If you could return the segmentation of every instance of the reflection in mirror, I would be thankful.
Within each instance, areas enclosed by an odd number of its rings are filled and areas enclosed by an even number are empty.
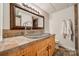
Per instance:
[[[38,18],[38,27],[43,27],[43,18],[39,17]]]
[[[21,26],[21,16],[17,15],[16,16],[16,26]]]
[[[32,17],[33,21],[33,28],[43,28],[43,18],[36,16],[34,16]]]
[[[24,23],[28,23],[27,26],[32,26],[32,15],[29,13],[18,8],[15,8],[15,13],[16,11],[15,15],[16,13],[16,26],[24,26]]]
[[[10,9],[11,13],[10,11],[11,15],[11,21],[10,25],[11,29],[24,29],[25,27],[26,26],[23,24],[27,24],[27,28],[38,29],[44,29],[44,16],[37,14],[34,13],[21,7],[14,4],[12,4],[11,6],[10,4]]]

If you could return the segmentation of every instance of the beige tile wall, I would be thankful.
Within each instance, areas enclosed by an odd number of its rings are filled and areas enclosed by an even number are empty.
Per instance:
[[[10,30],[4,29],[3,32],[3,38],[12,37],[16,36],[20,36],[24,35],[24,30]],[[27,30],[27,34],[40,33],[41,33],[45,30],[41,30],[37,29],[39,30]]]

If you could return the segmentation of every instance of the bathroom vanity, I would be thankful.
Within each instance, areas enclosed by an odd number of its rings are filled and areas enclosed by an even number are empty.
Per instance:
[[[10,6],[10,30],[8,30],[4,29],[3,32],[3,36],[4,38],[2,42],[0,42],[0,55],[3,56],[50,56],[54,54],[55,48],[55,35],[52,35],[44,33],[44,29],[45,23],[44,25],[45,20],[44,16],[43,16],[39,13],[40,14],[31,11],[28,9],[24,7],[24,4],[18,5],[20,4],[15,4],[11,3]],[[26,35],[26,34],[30,34],[31,35]],[[38,34],[39,33],[43,33],[42,34]],[[37,33],[37,34],[33,34],[36,33]]]
[[[50,56],[54,54],[55,48],[55,35],[51,35],[48,37],[37,39],[29,39],[23,36],[21,36],[14,38],[16,37],[12,38],[6,39],[5,40],[4,42],[0,42],[0,55],[3,56]],[[6,42],[7,42],[7,43],[6,44]],[[10,42],[10,43],[9,44],[9,42]]]

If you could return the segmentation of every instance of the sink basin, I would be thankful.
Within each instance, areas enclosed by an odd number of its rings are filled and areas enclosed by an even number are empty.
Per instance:
[[[26,36],[27,38],[34,39],[40,38],[41,37],[35,36]]]
[[[47,33],[41,33],[39,34],[29,34],[24,37],[26,37],[31,39],[35,39],[47,37],[51,34]]]

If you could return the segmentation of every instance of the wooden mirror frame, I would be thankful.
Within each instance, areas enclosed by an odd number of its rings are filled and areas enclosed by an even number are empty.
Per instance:
[[[15,20],[16,22],[15,15],[15,7],[19,8],[20,9],[30,13],[43,18],[43,27],[33,28],[34,29],[44,29],[44,16],[34,13],[26,9],[25,9],[14,3],[10,3],[10,28],[11,30],[15,30],[24,29],[24,26],[16,26],[15,22],[16,24]]]

